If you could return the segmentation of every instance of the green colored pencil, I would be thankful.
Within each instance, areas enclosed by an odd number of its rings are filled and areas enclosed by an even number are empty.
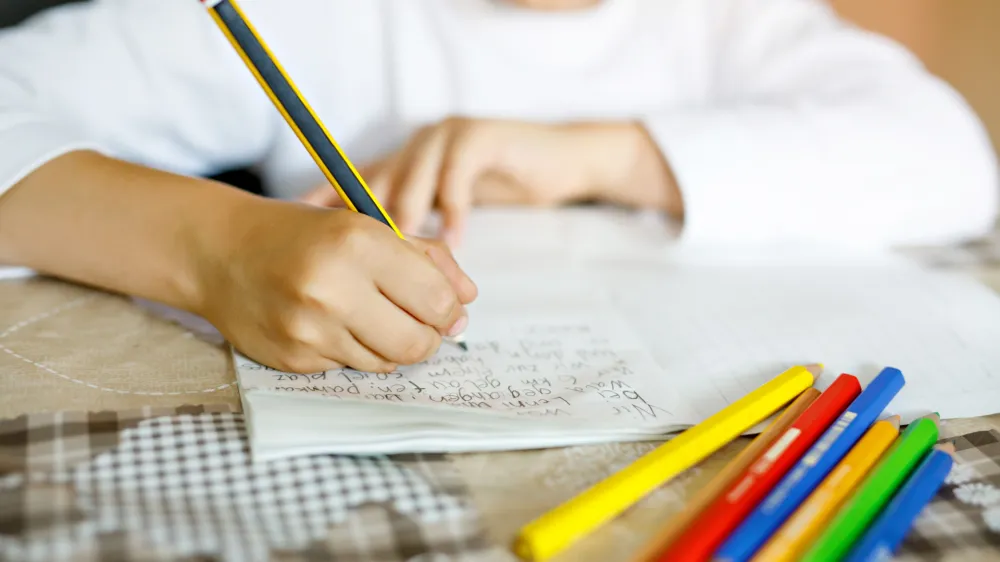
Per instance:
[[[808,551],[802,562],[838,561],[845,555],[893,495],[936,442],[939,435],[937,415],[933,415],[918,420],[910,424],[858,489]]]

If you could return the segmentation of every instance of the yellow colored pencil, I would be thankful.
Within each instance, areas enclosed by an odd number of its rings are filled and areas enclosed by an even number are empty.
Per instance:
[[[526,560],[544,560],[556,555],[592,531],[616,516],[658,487],[704,459],[790,402],[814,383],[816,374],[808,367],[797,366],[788,370],[739,400],[643,456],[621,471],[609,477],[523,527],[513,546],[515,553]]]
[[[895,416],[887,420],[876,422],[814,491],[755,556],[752,562],[791,562],[799,559],[824,529],[832,517],[899,435],[900,417]]]
[[[654,559],[668,548],[681,533],[747,468],[761,456],[767,449],[821,393],[817,388],[808,388],[801,394],[763,431],[691,498],[679,512],[645,545],[633,559],[633,562],[646,562]]]

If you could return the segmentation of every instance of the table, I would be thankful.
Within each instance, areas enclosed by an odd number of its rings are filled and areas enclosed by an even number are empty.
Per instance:
[[[240,411],[231,360],[222,341],[186,330],[128,299],[49,279],[34,279],[0,282],[0,419],[46,412],[77,411],[128,411],[147,406],[163,412],[194,404],[224,411]],[[479,527],[474,559],[511,560],[506,548],[520,526],[653,448],[655,443],[626,443],[552,450],[442,456],[434,466],[448,465],[474,509]],[[641,544],[652,528],[681,506],[687,494],[709,478],[743,445],[743,441],[733,444],[651,496],[559,558],[565,560],[621,560]],[[915,249],[912,253],[934,266],[964,269],[1000,292],[1000,244],[979,243],[955,249]],[[951,435],[1000,429],[1000,415],[984,418],[948,421]],[[994,545],[956,550],[954,559],[1000,559],[1000,532]],[[0,537],[4,533],[3,511],[0,507]],[[984,259],[968,258],[977,253]],[[1000,490],[995,500],[1000,505]]]

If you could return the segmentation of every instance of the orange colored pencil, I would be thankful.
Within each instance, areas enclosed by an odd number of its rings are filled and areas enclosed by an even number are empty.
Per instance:
[[[646,543],[636,556],[632,558],[632,562],[648,562],[667,549],[707,507],[785,431],[798,417],[821,394],[815,387],[807,389],[801,394],[761,433],[689,500],[682,510],[678,513]]]
[[[840,507],[882,457],[885,452],[898,439],[900,420],[899,415],[886,420],[876,422],[807,499],[753,558],[753,562],[793,562],[801,557],[812,542],[821,533]]]

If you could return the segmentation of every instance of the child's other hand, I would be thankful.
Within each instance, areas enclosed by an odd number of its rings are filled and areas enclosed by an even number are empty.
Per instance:
[[[254,210],[243,212],[233,234],[228,259],[207,265],[203,281],[204,314],[240,350],[259,362],[281,370],[302,373],[318,372],[345,365],[362,371],[388,372],[400,364],[413,364],[427,359],[440,347],[442,335],[455,335],[464,330],[467,320],[465,305],[475,299],[477,290],[444,246],[430,242],[401,240],[389,228],[371,218],[350,211],[317,209],[297,204],[267,201],[254,203]]]
[[[600,197],[600,189],[611,181],[602,162],[613,153],[601,141],[608,140],[605,125],[553,125],[506,121],[451,118],[421,129],[398,152],[359,170],[377,198],[384,204],[399,228],[406,233],[416,232],[423,225],[432,209],[440,210],[445,238],[452,246],[459,241],[469,209],[474,205],[555,206]],[[324,206],[341,205],[338,195],[328,186],[322,186],[302,199],[306,203]]]

